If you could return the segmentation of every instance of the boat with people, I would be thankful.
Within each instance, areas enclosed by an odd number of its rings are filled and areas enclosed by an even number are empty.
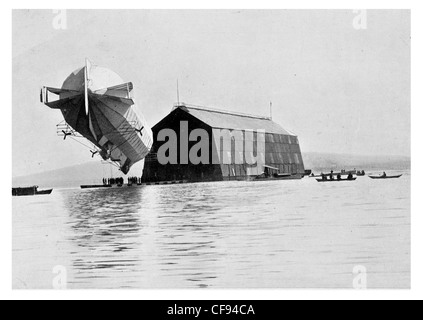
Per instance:
[[[25,196],[44,195],[49,195],[52,193],[53,189],[42,190],[38,190],[38,186],[33,186],[29,187],[17,188],[12,188],[12,196]]]
[[[363,170],[361,171],[359,171],[355,174],[358,176],[365,176],[366,174],[367,173]]]
[[[365,176],[366,174],[365,170],[359,171],[355,169],[353,170],[342,170],[338,172],[332,171],[329,173],[324,173],[316,174],[312,173],[310,176],[310,177],[315,178],[326,176],[331,176],[329,175],[338,176],[338,175],[345,176],[349,176],[350,174],[358,176]]]
[[[319,182],[341,182],[352,181],[356,181],[357,179],[358,178],[353,178],[351,179],[332,179],[334,180],[326,179],[327,180],[323,179],[315,179]]]
[[[320,177],[322,178],[320,178],[315,179],[319,182],[336,182],[349,181],[353,181],[357,180],[357,177],[354,177],[354,175],[351,171],[348,175],[347,178],[342,178],[344,174],[341,173],[335,174],[332,170],[330,174],[326,174],[322,173]]]

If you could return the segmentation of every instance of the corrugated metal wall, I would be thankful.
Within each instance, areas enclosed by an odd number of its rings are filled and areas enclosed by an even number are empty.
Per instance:
[[[265,153],[257,152],[257,140],[260,139],[260,133],[252,135],[253,139],[252,143],[246,143],[246,140],[251,136],[244,134],[244,144],[241,150],[233,140],[229,141],[223,138],[220,144],[221,154],[220,160],[222,173],[224,180],[231,180],[240,177],[247,177],[261,174],[265,171],[261,164],[254,166],[249,165],[246,163],[252,163],[252,159],[256,158],[259,163],[274,167],[279,169],[281,173],[289,173],[293,174],[304,173],[304,166],[298,138],[294,136],[266,133],[262,139],[265,140]],[[223,156],[232,159],[231,164],[223,164]],[[243,159],[243,164],[236,164],[235,157],[239,157]],[[215,141],[215,145],[219,145],[219,141]],[[231,145],[230,149],[227,147]]]

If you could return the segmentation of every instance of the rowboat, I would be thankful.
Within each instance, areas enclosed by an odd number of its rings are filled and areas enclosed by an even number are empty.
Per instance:
[[[357,178],[353,178],[351,179],[338,179],[340,180],[336,179],[332,180],[328,179],[326,180],[320,179],[316,179],[316,181],[321,182],[338,182],[353,181],[357,180]]]
[[[302,179],[303,177],[303,175],[299,174],[281,173],[280,174],[270,175],[263,174],[258,176],[254,177],[253,181],[259,181],[278,180],[293,180]]]
[[[336,177],[339,175],[343,176],[347,176],[350,175],[350,174],[359,176],[363,174],[360,173],[362,172],[358,173],[357,170],[352,170],[348,171],[335,172],[327,173],[323,173],[324,176],[328,177],[332,174],[335,178]],[[314,178],[322,177],[322,174],[317,174],[319,175],[310,176]]]
[[[38,191],[37,189],[37,193],[36,191],[35,195],[50,195],[52,193],[53,189],[47,189],[49,190],[44,190]]]
[[[397,179],[401,177],[402,177],[402,173],[401,175],[389,176],[368,176],[372,179]]]

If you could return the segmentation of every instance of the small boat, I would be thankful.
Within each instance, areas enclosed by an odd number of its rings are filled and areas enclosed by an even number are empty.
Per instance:
[[[343,176],[347,176],[350,175],[350,174],[359,176],[358,172],[355,170],[349,170],[351,171],[342,170],[344,171],[336,172],[323,173],[324,176],[328,177],[332,174],[335,178],[336,177],[339,175]],[[317,177],[322,177],[322,174],[317,174],[319,175],[310,176],[312,177],[319,178]]]
[[[327,179],[328,180],[320,179],[316,179],[316,181],[321,182],[338,182],[353,181],[357,180],[357,178],[353,178],[351,179],[333,179],[335,180]]]
[[[278,180],[292,180],[301,179],[305,176],[302,174],[296,173],[298,174],[290,173],[281,173],[279,168],[274,167],[266,165],[264,165],[264,170],[262,174],[258,175],[253,178],[253,181],[257,181]]]
[[[31,186],[33,187],[16,188],[12,188],[12,196],[25,196],[44,195],[48,195],[52,193],[53,189],[43,190],[38,190],[38,186]]]
[[[44,190],[38,191],[38,189],[35,195],[50,195],[52,193],[53,189],[46,189],[48,190]]]
[[[311,176],[313,172],[311,171],[313,170],[307,169],[305,170],[304,171],[304,176]]]
[[[401,175],[389,176],[368,176],[372,179],[397,179],[402,177],[402,173]]]
[[[263,174],[255,177],[253,181],[259,181],[278,180],[295,180],[302,179],[303,177],[303,175],[299,174],[281,173],[283,174],[277,174],[271,175]]]

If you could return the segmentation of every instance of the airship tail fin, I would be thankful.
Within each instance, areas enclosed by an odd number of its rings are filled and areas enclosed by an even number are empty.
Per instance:
[[[131,93],[133,89],[133,84],[132,82],[128,82],[123,84],[106,88],[101,89],[94,91],[95,94],[104,95],[111,97],[114,97],[127,99],[131,99]]]
[[[48,87],[42,87],[40,94],[40,102],[48,106],[53,109],[60,109],[65,106],[65,103],[75,99],[79,99],[82,96],[80,92],[72,90],[60,89]],[[59,97],[60,95],[61,99],[57,99],[56,97],[50,97],[49,93]]]

